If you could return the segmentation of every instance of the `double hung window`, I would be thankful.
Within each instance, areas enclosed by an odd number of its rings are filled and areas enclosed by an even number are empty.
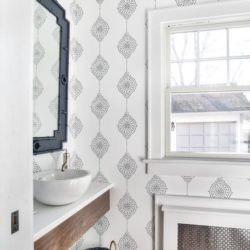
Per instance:
[[[165,113],[166,119],[165,133],[166,139],[166,154],[177,152],[212,154],[245,154],[250,152],[250,22],[225,22],[217,24],[205,24],[189,26],[175,27],[174,25],[166,28],[165,50],[166,54],[165,66],[166,91],[165,95],[166,101]]]
[[[148,173],[183,176],[226,177],[250,177],[249,165],[250,159],[250,0],[233,0],[231,1],[221,1],[180,8],[168,8],[148,11],[148,128],[148,156],[144,162],[148,164]]]

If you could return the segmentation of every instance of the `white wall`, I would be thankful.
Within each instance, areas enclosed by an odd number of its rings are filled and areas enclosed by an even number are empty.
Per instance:
[[[216,178],[152,176],[145,174],[145,166],[140,160],[146,157],[146,126],[145,121],[146,107],[147,69],[146,16],[147,10],[156,8],[169,7],[176,7],[176,0],[136,0],[137,8],[128,20],[127,32],[136,40],[137,46],[135,51],[128,60],[128,71],[135,79],[138,86],[128,100],[127,110],[137,123],[137,129],[128,140],[128,152],[137,164],[137,169],[128,181],[118,169],[118,163],[126,151],[126,140],[116,127],[126,110],[126,101],[123,95],[118,91],[117,86],[126,69],[126,60],[116,47],[126,31],[126,22],[117,9],[120,1],[96,0],[71,0],[66,5],[71,22],[71,28],[72,32],[71,41],[77,41],[73,47],[75,52],[83,50],[76,59],[72,61],[72,68],[71,75],[78,79],[83,87],[79,95],[70,98],[71,105],[75,106],[73,116],[69,123],[70,131],[75,131],[74,135],[70,132],[69,136],[74,142],[74,152],[78,156],[77,163],[82,162],[82,167],[91,171],[94,177],[100,171],[111,182],[116,185],[111,195],[111,211],[93,228],[83,237],[83,241],[78,242],[73,248],[81,249],[100,244],[107,246],[113,238],[119,243],[119,250],[128,250],[124,243],[131,244],[129,249],[148,250],[152,249],[153,241],[153,194],[158,193],[179,194],[205,196],[221,198],[237,198],[250,199],[250,182],[246,179],[228,179]],[[91,71],[91,66],[99,52],[109,64],[109,70],[100,83],[102,94],[109,104],[109,109],[100,122],[92,112],[91,105],[99,90],[99,82]],[[91,32],[92,27],[99,15],[99,3],[101,3],[101,16],[109,24],[109,30],[100,45]],[[100,160],[92,150],[91,143],[100,130],[110,145],[108,150]],[[127,191],[134,201],[130,200],[127,207],[120,203]],[[197,0],[197,5],[208,1],[206,0]],[[127,231],[131,237],[123,237]],[[74,86],[70,84],[71,95]],[[189,2],[186,0],[178,0],[178,2]],[[130,218],[126,219],[126,215],[131,214]],[[77,15],[73,13],[83,13],[83,15]],[[73,8],[79,11],[72,12]]]
[[[32,230],[32,198],[33,194],[32,181],[32,47],[32,2],[28,0],[20,1],[0,1],[0,103],[1,110],[0,123],[0,221],[0,249],[7,250],[17,249],[24,250],[33,249]],[[20,218],[20,231],[11,236],[10,219],[11,211],[19,210]]]
[[[176,6],[176,0],[136,0],[137,6],[136,10],[128,20],[128,32],[136,40],[137,48],[128,60],[128,71],[135,79],[137,83],[137,88],[128,100],[128,112],[136,120],[137,128],[128,141],[128,151],[138,166],[128,182],[118,169],[118,162],[126,151],[126,140],[117,128],[118,123],[126,110],[126,100],[116,87],[126,69],[126,60],[118,51],[117,46],[126,31],[126,23],[124,19],[118,12],[117,8],[120,1],[96,0],[59,0],[67,12],[67,16],[71,22],[71,53],[70,74],[69,99],[70,112],[69,117],[69,136],[67,145],[72,156],[71,161],[71,167],[83,168],[91,171],[94,177],[100,170],[107,180],[114,183],[115,187],[111,195],[111,211],[72,247],[72,249],[85,249],[91,246],[102,245],[108,246],[109,242],[113,239],[120,243],[119,250],[127,250],[126,243],[130,244],[130,249],[151,250],[153,245],[153,195],[157,193],[180,194],[217,197],[218,198],[237,198],[250,199],[250,182],[246,179],[228,179],[216,178],[152,176],[145,174],[145,166],[140,159],[146,158],[146,127],[145,127],[147,75],[146,13],[148,9]],[[91,107],[92,102],[97,96],[99,89],[99,82],[91,71],[91,66],[99,53],[108,61],[109,70],[100,83],[102,94],[109,104],[109,109],[100,122],[93,113]],[[40,169],[60,167],[61,155],[56,153],[34,156],[35,163],[34,168],[35,172]],[[99,7],[98,3],[102,3],[101,14],[103,18],[109,25],[109,32],[103,40],[100,45],[91,33],[92,27],[99,15]],[[109,145],[108,151],[99,159],[92,150],[91,145],[99,130],[107,140]],[[129,201],[127,207],[120,203],[126,191],[129,193],[134,202]],[[132,214],[128,221],[125,217],[126,213]],[[198,5],[208,0],[197,0]],[[123,237],[127,231],[131,237]],[[99,177],[98,181],[106,181]]]

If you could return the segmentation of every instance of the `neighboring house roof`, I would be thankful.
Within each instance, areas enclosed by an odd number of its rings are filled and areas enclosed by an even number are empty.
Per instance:
[[[213,93],[209,94],[176,94],[172,96],[172,113],[180,113],[201,112],[212,112],[235,111],[243,111],[250,110],[250,102],[243,93]]]

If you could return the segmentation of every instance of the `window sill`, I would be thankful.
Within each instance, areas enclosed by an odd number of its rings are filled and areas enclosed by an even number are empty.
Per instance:
[[[184,158],[180,159],[172,158],[164,158],[160,159],[146,159],[142,161],[147,165],[147,173],[150,174],[164,175],[173,176],[188,176],[211,177],[223,177],[250,178],[250,161],[242,161],[238,160],[238,161],[231,160],[205,159],[196,159]]]

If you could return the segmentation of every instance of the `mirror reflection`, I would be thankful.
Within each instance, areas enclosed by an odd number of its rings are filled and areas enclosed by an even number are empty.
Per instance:
[[[59,67],[60,45],[60,28],[57,24],[56,17],[35,0],[34,30],[34,61],[33,59],[34,67],[33,90],[33,101],[34,105],[33,122],[33,136],[36,137],[53,136],[54,131],[58,129],[58,106],[59,84]]]

